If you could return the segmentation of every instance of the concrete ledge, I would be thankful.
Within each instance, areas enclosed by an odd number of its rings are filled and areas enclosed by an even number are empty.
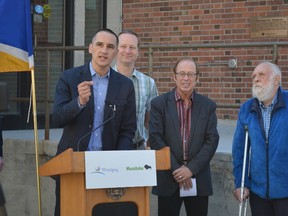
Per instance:
[[[33,216],[38,214],[37,185],[35,170],[36,170],[34,141],[28,140],[24,140],[4,139],[4,158],[5,164],[4,169],[0,174],[2,186],[3,187],[7,202],[6,207],[9,215]],[[232,194],[233,188],[233,180],[232,173],[231,154],[225,153],[217,153],[211,162],[212,174],[213,181],[214,195],[210,197],[209,208],[209,216],[229,216],[238,215],[238,204],[235,200]],[[54,181],[48,177],[41,177],[40,180],[41,184],[42,212],[42,216],[49,216],[53,215],[54,205],[55,200],[54,193]],[[44,141],[39,141],[39,163],[40,165],[50,160],[55,153],[57,144],[56,142]],[[155,196],[151,194],[151,216],[157,216],[157,200]],[[181,215],[185,215],[185,212],[182,208]]]

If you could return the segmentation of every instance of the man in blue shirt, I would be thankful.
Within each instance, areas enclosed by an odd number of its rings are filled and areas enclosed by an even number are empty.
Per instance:
[[[89,52],[92,56],[91,61],[87,64],[64,71],[61,75],[56,87],[55,98],[52,119],[54,123],[57,127],[63,127],[63,133],[57,148],[57,155],[69,148],[73,148],[74,151],[115,150],[133,150],[133,139],[136,129],[136,116],[135,93],[132,81],[128,78],[113,70],[110,65],[117,53],[118,39],[117,35],[109,29],[102,29],[96,33],[89,45]],[[60,211],[59,204],[59,181],[56,181],[56,204],[55,215],[59,215]]]

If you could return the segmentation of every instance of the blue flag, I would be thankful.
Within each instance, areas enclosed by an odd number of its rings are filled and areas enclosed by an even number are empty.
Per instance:
[[[34,66],[33,50],[32,43],[32,28],[31,17],[30,0],[0,0],[0,72],[23,71],[27,71],[31,70]]]

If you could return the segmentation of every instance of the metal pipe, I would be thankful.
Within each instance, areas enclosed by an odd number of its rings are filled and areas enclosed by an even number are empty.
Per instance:
[[[154,44],[156,45],[151,44],[147,45],[148,44],[143,44],[140,49],[145,49],[152,48],[152,52],[149,52],[149,54],[153,54],[153,50],[156,49],[179,49],[200,48],[225,48],[250,47],[267,47],[271,46],[272,47],[276,45],[277,46],[288,46],[288,42],[253,42],[249,43],[233,43],[213,44],[196,44],[186,45],[188,44],[182,45],[161,44]],[[53,51],[60,51],[65,50],[63,51],[80,50],[84,50],[88,49],[88,46],[68,46],[70,47],[64,46],[50,46],[48,47],[35,47],[34,50],[37,51],[44,51],[48,50]]]
[[[265,47],[277,45],[278,46],[288,46],[288,42],[252,42],[250,43],[227,43],[215,44],[201,44],[181,45],[173,45],[169,44],[149,45],[145,44],[140,47],[143,48],[147,48],[151,47],[154,49],[174,49],[179,48],[183,49],[192,48],[225,48],[230,47],[228,48],[239,47]]]
[[[50,116],[49,102],[50,92],[50,56],[50,51],[47,51],[47,55],[46,68],[47,68],[46,75],[46,83],[45,100],[45,136],[44,134],[45,140],[49,140],[49,134]]]
[[[149,76],[153,76],[152,75],[153,70],[152,72],[153,64],[153,48],[151,47],[149,47],[148,52],[149,57],[148,62],[148,68],[149,66],[148,74]]]

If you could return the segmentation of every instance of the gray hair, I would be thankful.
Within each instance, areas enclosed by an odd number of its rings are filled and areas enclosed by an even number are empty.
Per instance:
[[[280,80],[279,78],[279,84],[281,87],[282,79],[282,75],[281,70],[279,66],[275,64],[270,62],[265,61],[260,63],[261,64],[265,64],[270,67],[270,68],[272,71],[274,75],[275,76],[279,76]]]

